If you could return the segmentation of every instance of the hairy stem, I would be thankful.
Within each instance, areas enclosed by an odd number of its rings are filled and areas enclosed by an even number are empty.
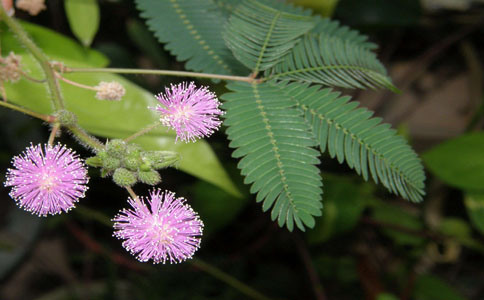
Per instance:
[[[146,127],[123,140],[127,143],[135,139],[136,138],[145,134],[152,130],[161,124],[159,121],[156,122]]]
[[[81,88],[91,90],[96,91],[98,90],[94,87],[78,83],[70,80],[66,78],[65,78],[58,73],[55,73],[55,76],[61,80],[71,85]]]
[[[94,137],[90,135],[78,125],[76,124],[77,125],[73,125],[67,126],[67,127],[73,135],[74,135],[82,142],[89,147],[90,147],[96,152],[104,148],[104,144]]]
[[[59,129],[60,129],[60,123],[55,123],[53,127],[52,128],[48,141],[48,144],[52,146],[55,138]]]
[[[47,57],[37,45],[29,38],[27,34],[18,22],[7,14],[2,6],[0,4],[0,18],[10,29],[16,36],[18,40],[22,43],[38,62],[42,68],[45,74],[47,83],[51,94],[53,104],[55,109],[59,110],[64,108],[64,105],[58,81],[55,77],[54,71],[51,66]]]
[[[139,197],[136,194],[131,187],[126,187],[126,189],[130,195],[133,200],[138,201],[139,201]]]
[[[8,99],[3,99],[3,101],[0,101],[0,106],[2,106],[25,114],[42,120],[46,122],[51,123],[56,121],[55,117],[51,115],[46,115],[38,113],[22,107],[12,104],[11,104],[6,101]]]
[[[255,81],[255,79],[250,77],[239,76],[235,76],[216,74],[210,74],[193,72],[183,71],[162,70],[142,69],[113,68],[74,68],[66,67],[61,70],[66,73],[82,72],[86,73],[87,72],[115,73],[122,74],[135,74],[158,75],[176,76],[185,77],[206,78],[227,80],[248,82],[250,83]]]

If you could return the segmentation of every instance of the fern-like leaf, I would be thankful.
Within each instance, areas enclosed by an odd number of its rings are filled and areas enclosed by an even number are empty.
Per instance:
[[[332,158],[336,157],[340,163],[346,161],[347,165],[361,175],[367,181],[370,175],[376,183],[381,182],[387,189],[396,194],[400,194],[404,198],[417,202],[422,200],[425,176],[421,162],[417,155],[402,137],[396,134],[395,130],[391,129],[389,124],[381,124],[381,118],[371,118],[373,113],[364,108],[357,108],[358,102],[350,102],[350,97],[340,97],[339,93],[306,84],[293,83],[285,85],[281,84],[277,86],[281,92],[292,99],[305,113],[305,118],[312,127],[313,134],[318,141],[322,152],[328,151]]]
[[[309,33],[316,35],[322,34],[328,37],[332,37],[337,38],[343,41],[348,41],[369,50],[374,50],[378,48],[376,44],[368,41],[368,36],[362,34],[357,31],[346,26],[340,24],[339,21],[326,18],[320,18],[317,23],[315,27]]]
[[[287,13],[273,8],[253,0],[245,0],[236,8],[230,18],[224,33],[224,37],[227,45],[232,51],[236,58],[255,73],[265,70],[277,63],[288,51],[292,49],[302,35],[310,30],[315,24],[314,19],[307,16]]]
[[[258,202],[263,201],[263,210],[266,211],[272,207],[271,216],[273,220],[277,219],[280,226],[286,225],[288,229],[292,231],[295,223],[297,227],[304,231],[305,226],[311,227],[315,225],[313,216],[321,216],[321,205],[322,183],[319,169],[314,165],[319,164],[319,152],[311,147],[317,145],[303,116],[303,112],[295,107],[295,103],[278,88],[276,83],[251,84],[245,83],[232,83],[227,86],[232,92],[221,96],[226,101],[223,105],[226,112],[227,137],[231,140],[230,147],[237,148],[233,153],[233,157],[241,158],[238,166],[245,177],[245,184],[252,184],[251,193],[258,193],[256,198]]]
[[[211,0],[136,0],[137,6],[141,12],[141,16],[147,19],[147,24],[161,43],[165,43],[165,48],[175,55],[179,61],[187,61],[185,68],[195,71],[201,71],[207,73],[212,73],[232,75],[244,75],[248,73],[247,69],[236,60],[221,38],[224,25],[226,18],[219,7]]]
[[[345,40],[338,37],[322,34],[317,36],[310,34],[306,34],[300,43],[295,46],[283,59],[283,60],[272,68],[266,71],[265,76],[268,78],[282,80],[290,80],[323,84],[327,86],[334,86],[348,88],[368,88],[385,87],[391,89],[395,89],[386,73],[385,69],[379,61],[374,53],[361,44],[355,43],[351,40]]]

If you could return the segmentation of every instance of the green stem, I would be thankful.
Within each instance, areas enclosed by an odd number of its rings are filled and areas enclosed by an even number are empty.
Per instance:
[[[133,200],[138,201],[139,201],[139,197],[136,194],[131,187],[126,187],[126,189],[130,195]]]
[[[60,128],[60,123],[55,123],[53,127],[52,128],[48,141],[48,144],[52,146],[57,133]]]
[[[6,103],[6,98],[5,101],[0,101],[0,106],[2,106],[31,116],[42,120],[46,122],[51,123],[56,121],[56,119],[54,116],[41,114],[27,109],[22,107],[11,104],[7,102]]]
[[[54,70],[52,69],[48,58],[36,44],[29,38],[27,34],[21,26],[15,19],[10,17],[5,11],[3,7],[0,4],[0,19],[4,21],[17,38],[29,51],[39,63],[43,70],[45,74],[48,86],[52,96],[52,99],[55,110],[59,110],[64,108],[64,105],[58,81],[55,77]]]
[[[99,149],[100,150],[104,149],[104,144],[102,143],[94,137],[90,135],[85,131],[78,125],[76,124],[77,125],[72,125],[68,126],[68,128],[71,132],[73,134],[82,142],[93,149],[96,153]]]
[[[189,261],[192,265],[201,270],[205,272],[222,281],[231,286],[240,292],[253,299],[260,300],[270,300],[270,299],[256,290],[247,285],[242,282],[219,269],[214,266],[207,263],[199,259],[193,259]]]
[[[127,143],[133,140],[138,137],[147,133],[155,128],[162,124],[158,121],[154,123],[137,132],[123,140]]]
[[[213,74],[199,73],[195,72],[179,71],[163,70],[141,69],[113,68],[75,68],[65,67],[62,71],[66,73],[83,72],[96,72],[107,73],[130,74],[142,74],[157,75],[178,76],[185,77],[206,78],[227,80],[248,82],[250,83],[255,81],[255,79],[250,77]]]

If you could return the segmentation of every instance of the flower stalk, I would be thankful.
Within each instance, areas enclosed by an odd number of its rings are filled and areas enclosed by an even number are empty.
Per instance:
[[[104,144],[103,144],[98,140],[94,137],[90,135],[78,125],[76,124],[68,126],[68,128],[72,134],[73,134],[83,143],[94,150],[96,152],[104,148]]]
[[[48,144],[52,146],[55,138],[60,128],[60,123],[55,123],[52,128],[48,141]]]
[[[138,137],[143,135],[149,132],[154,129],[160,125],[161,125],[161,122],[157,121],[156,122],[146,127],[123,140],[127,143],[137,138]]]

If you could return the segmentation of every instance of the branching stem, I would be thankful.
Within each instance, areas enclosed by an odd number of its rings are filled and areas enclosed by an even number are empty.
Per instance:
[[[252,82],[256,81],[254,78],[241,76],[236,76],[216,74],[210,74],[194,72],[182,71],[163,70],[143,69],[112,68],[75,68],[65,67],[61,70],[66,73],[70,73],[81,72],[85,73],[92,72],[108,73],[127,74],[133,74],[156,75],[177,76],[181,77],[185,77],[206,78],[227,80],[236,81],[240,81],[252,83]]]
[[[2,106],[25,114],[42,120],[49,123],[52,123],[56,121],[55,117],[51,115],[46,115],[35,112],[30,110],[10,103],[6,101],[8,99],[3,99],[3,101],[0,101],[0,106]]]

